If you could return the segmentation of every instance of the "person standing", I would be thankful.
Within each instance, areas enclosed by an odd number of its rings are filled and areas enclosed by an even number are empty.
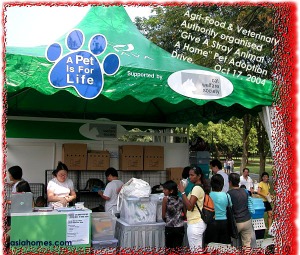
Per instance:
[[[65,207],[69,205],[69,203],[76,199],[76,194],[74,189],[74,185],[72,180],[68,178],[68,168],[64,163],[60,162],[59,161],[57,167],[52,173],[54,177],[54,178],[50,180],[47,186],[47,194],[48,206],[52,207],[55,209],[62,207]]]
[[[232,207],[237,226],[238,232],[241,236],[242,244],[243,247],[250,247],[251,243],[251,238],[253,234],[253,228],[252,224],[251,217],[248,207],[248,195],[245,191],[245,190],[239,187],[240,177],[237,173],[231,173],[229,176],[229,183],[230,189],[228,192],[231,198],[232,203]]]
[[[215,219],[212,223],[207,225],[207,228],[205,232],[205,243],[207,244],[211,242],[218,243],[227,244],[231,243],[230,233],[229,235],[228,226],[226,213],[226,209],[228,202],[231,203],[230,196],[226,193],[222,191],[224,183],[224,179],[221,174],[216,174],[212,176],[210,186],[211,184],[212,191],[210,192],[210,196],[214,202],[215,212]]]
[[[226,174],[227,172],[228,174],[227,169],[228,164],[227,163],[228,159],[226,156],[226,159],[224,161],[224,171]]]
[[[224,180],[224,185],[222,189],[223,192],[227,192],[229,190],[228,175],[222,169],[222,163],[217,159],[212,159],[214,160],[210,161],[210,167],[211,169],[213,174],[218,174],[222,175],[222,176]]]
[[[116,214],[114,213],[118,213],[117,208],[117,204],[118,194],[120,191],[124,183],[120,180],[118,178],[118,173],[116,169],[112,167],[110,167],[105,171],[105,175],[107,179],[108,183],[106,186],[104,191],[99,190],[98,193],[105,201],[105,212],[108,212],[114,215]]]
[[[182,172],[182,178],[186,180],[187,183],[184,191],[186,194],[187,196],[190,193],[194,186],[194,185],[189,179],[189,172],[191,168],[190,166],[186,166],[186,168],[185,166]],[[178,194],[181,198],[181,193],[179,192],[178,193]]]
[[[12,187],[12,188],[11,192],[14,193],[16,192],[16,187],[19,182],[22,181],[22,177],[23,173],[22,168],[19,166],[13,166],[8,169],[8,174],[10,182],[10,184]]]
[[[271,199],[270,190],[269,179],[269,175],[267,172],[263,172],[261,176],[261,181],[258,185],[258,188],[257,193],[262,199],[264,203],[265,208],[265,212],[267,212],[268,220],[268,228],[270,228],[272,223],[272,214]]]
[[[254,186],[252,178],[249,175],[249,170],[248,168],[244,168],[243,170],[243,174],[240,177],[240,181],[239,186],[244,185],[245,185],[246,189],[252,193],[254,192]]]
[[[184,204],[183,206],[182,198],[178,196],[178,190],[177,185],[174,181],[170,180],[162,184],[164,196],[162,203],[162,219],[166,222],[165,229],[165,244],[166,248],[174,248],[181,247],[183,242],[184,232]]]
[[[187,210],[187,234],[189,245],[192,251],[196,252],[203,248],[203,234],[206,228],[206,224],[202,219],[199,210],[197,209],[196,202],[198,206],[202,211],[205,193],[207,189],[207,184],[203,174],[201,168],[197,167],[193,167],[189,172],[189,178],[191,182],[195,184],[195,185],[188,197],[184,191],[184,187],[180,181],[178,185],[178,189],[181,193],[183,202]]]
[[[234,170],[234,160],[233,160],[231,155],[228,156],[227,164],[228,174],[232,173]]]
[[[224,173],[230,174],[230,167],[231,169],[229,159],[230,158],[226,157],[226,162],[225,160],[226,164],[225,162],[226,167],[224,171],[226,172]]]

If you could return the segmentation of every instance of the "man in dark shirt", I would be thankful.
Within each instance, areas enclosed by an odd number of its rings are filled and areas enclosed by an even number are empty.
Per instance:
[[[247,194],[244,189],[239,188],[240,176],[236,173],[231,173],[229,176],[229,185],[230,189],[228,192],[231,198],[233,211],[236,221],[238,232],[240,233],[242,242],[242,246],[246,247],[250,247],[251,239],[252,234],[253,236],[253,228],[252,224],[251,217],[248,207],[248,198]]]

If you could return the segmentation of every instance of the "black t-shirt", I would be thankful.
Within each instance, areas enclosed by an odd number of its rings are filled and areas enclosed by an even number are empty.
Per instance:
[[[240,188],[238,189],[232,189],[228,191],[229,196],[230,195],[233,206],[232,206],[235,218],[237,223],[239,223],[247,221],[251,219],[251,217],[250,213],[248,209],[248,198],[247,194],[244,189]]]

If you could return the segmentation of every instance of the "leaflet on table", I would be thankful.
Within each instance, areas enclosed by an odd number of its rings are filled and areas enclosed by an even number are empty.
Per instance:
[[[53,208],[51,207],[34,207],[33,210],[35,212],[49,212],[53,211]]]
[[[84,209],[82,208],[68,207],[62,207],[55,209],[59,212],[63,212],[76,211],[81,211]]]
[[[83,244],[88,244],[89,242],[89,234],[90,236],[89,230],[89,226],[90,226],[89,222],[90,216],[88,212],[80,211],[75,211],[72,213],[68,213],[67,216],[67,226],[66,237],[66,241],[71,241],[73,246],[74,245]]]

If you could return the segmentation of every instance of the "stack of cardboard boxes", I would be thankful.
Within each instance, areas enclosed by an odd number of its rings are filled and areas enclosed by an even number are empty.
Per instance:
[[[123,146],[119,146],[119,169],[121,170],[125,170],[138,171],[143,170],[143,146],[137,145],[125,145]]]
[[[87,164],[87,170],[105,170],[110,167],[110,153],[107,151],[102,151],[90,150],[92,151],[88,151]]]
[[[106,170],[110,165],[110,153],[107,151],[101,151],[95,150],[87,151],[87,144],[63,144],[62,149],[62,161],[67,165],[69,170]]]
[[[119,146],[119,170],[128,170],[133,171],[150,170],[159,171],[164,170],[164,146],[152,146],[130,145]],[[62,161],[67,165],[70,170],[105,170],[110,167],[110,153],[107,151],[103,151],[87,150],[87,144],[63,144],[62,149]]]
[[[87,145],[85,144],[63,144],[62,147],[62,162],[66,164],[69,170],[84,170],[86,169],[87,159]]]
[[[159,171],[164,170],[164,146],[151,146],[129,145],[124,145],[119,147],[119,170],[128,170],[132,171],[137,170],[137,171],[144,170],[150,170]]]

